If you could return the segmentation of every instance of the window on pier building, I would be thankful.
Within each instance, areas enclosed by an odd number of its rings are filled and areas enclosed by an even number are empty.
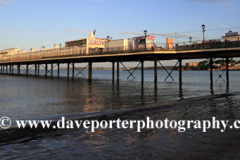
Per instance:
[[[68,47],[75,46],[79,46],[86,45],[86,39],[81,39],[83,40],[77,40],[69,42],[65,42],[65,46]]]

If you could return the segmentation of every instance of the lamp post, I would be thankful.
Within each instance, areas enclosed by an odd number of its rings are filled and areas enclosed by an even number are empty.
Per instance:
[[[205,48],[205,39],[204,35],[205,29],[205,25],[203,23],[202,26],[201,26],[203,30],[203,48]]]
[[[59,44],[60,48],[60,56],[61,54],[61,43]]]
[[[109,51],[109,38],[111,37],[107,36],[108,43],[108,47],[107,52]]]
[[[189,37],[190,43],[190,50],[191,48],[191,43],[192,37]]]
[[[147,48],[147,43],[146,45],[147,41],[146,37],[147,35],[147,30],[142,31],[144,32],[145,36],[145,51]]]

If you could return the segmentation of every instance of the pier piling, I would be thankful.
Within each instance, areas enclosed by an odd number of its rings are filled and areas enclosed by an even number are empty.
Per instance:
[[[213,95],[214,94],[213,91],[213,71],[212,73],[213,69],[213,65],[212,67],[213,63],[213,59],[211,57],[210,59],[210,84],[211,94]]]
[[[47,78],[48,66],[49,65],[45,64],[45,78]]]
[[[20,75],[20,64],[18,64],[17,67],[17,75]]]
[[[142,87],[144,83],[144,62],[145,61],[141,60],[141,83]]]
[[[67,79],[69,79],[69,73],[70,67],[69,69],[70,66],[68,65],[70,65],[68,61],[67,66]]]
[[[38,65],[38,69],[37,73],[38,71],[37,76],[39,77],[40,65],[39,63]]]
[[[226,57],[226,81],[228,87],[229,85],[229,59],[230,58]]]
[[[157,58],[155,58],[154,63],[154,83],[157,83]]]
[[[26,76],[28,76],[29,69],[28,71],[28,69],[29,65],[27,63],[26,65]]]
[[[53,78],[53,63],[51,63],[51,78]]]
[[[12,65],[9,65],[9,74],[11,74],[12,69]]]
[[[92,78],[92,62],[89,62],[88,68],[89,66],[88,71],[88,80],[91,80]]]
[[[59,78],[60,67],[60,63],[57,63],[57,68],[58,66],[57,73],[57,77]]]
[[[119,60],[117,63],[117,82],[119,82]]]
[[[35,64],[35,78],[37,75],[37,64]]]
[[[115,70],[114,61],[112,63],[112,79],[114,82],[115,76],[114,73],[115,75]]]
[[[73,61],[72,66],[72,79],[74,79],[74,75],[75,65]]]
[[[182,59],[179,59],[179,83],[182,84]]]

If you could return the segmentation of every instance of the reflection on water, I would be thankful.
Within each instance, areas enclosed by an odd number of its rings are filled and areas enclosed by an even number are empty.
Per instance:
[[[19,119],[46,119],[59,120],[63,115],[68,119],[85,119],[112,120],[120,118],[130,120],[144,120],[147,116],[154,120],[163,120],[166,118],[176,120],[199,120],[210,119],[214,116],[218,119],[228,119],[232,121],[240,118],[239,102],[240,98],[238,80],[239,76],[237,72],[230,72],[230,82],[231,86],[226,86],[228,94],[226,94],[225,84],[215,84],[209,88],[209,72],[205,71],[193,71],[183,72],[183,80],[182,84],[175,82],[163,82],[166,75],[163,71],[159,71],[159,83],[153,83],[153,71],[145,71],[145,81],[142,87],[141,82],[140,71],[135,71],[136,80],[123,80],[129,75],[125,72],[120,72],[121,79],[119,83],[111,81],[111,71],[93,71],[93,81],[82,78],[75,79],[74,81],[63,78],[58,79],[0,75],[0,84],[1,90],[0,94],[1,110],[0,117],[5,116],[11,117],[12,121]],[[208,130],[207,134],[199,130],[190,129],[181,133],[174,129],[143,129],[141,133],[136,133],[136,128],[132,129],[99,129],[94,133],[84,129],[47,131],[39,130],[33,133],[32,129],[20,131],[14,128],[12,131],[0,130],[1,139],[0,142],[0,156],[3,158],[16,158],[27,159],[28,157],[41,159],[46,158],[53,158],[58,159],[64,157],[87,159],[180,159],[206,159],[235,158],[239,156],[239,151],[238,147],[239,141],[238,131],[228,129],[223,134],[218,130]],[[173,76],[177,77],[178,73],[173,72]],[[66,75],[61,70],[61,75]]]

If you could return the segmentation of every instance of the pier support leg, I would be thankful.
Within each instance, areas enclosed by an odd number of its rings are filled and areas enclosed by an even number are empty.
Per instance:
[[[37,76],[39,77],[40,68],[40,64],[38,64],[38,71]]]
[[[88,68],[89,66],[88,70],[89,68],[88,73],[88,79],[91,80],[92,78],[92,62],[89,62],[89,65]]]
[[[144,79],[144,62],[145,61],[141,60],[141,83],[143,87]]]
[[[113,60],[112,65],[112,81],[114,81],[115,77],[115,68],[114,64],[115,64]]]
[[[9,65],[9,74],[11,74],[12,69],[12,65]]]
[[[8,74],[8,65],[6,65],[6,74]]]
[[[58,70],[57,71],[57,77],[59,78],[60,66],[60,65],[61,64],[57,63]]]
[[[29,72],[28,67],[29,65],[27,63],[26,68],[26,76],[28,76],[28,70]]]
[[[119,66],[119,62],[117,62],[117,82],[119,82],[119,68],[120,70]]]
[[[53,78],[53,63],[51,63],[51,78]]]
[[[141,60],[141,90],[142,96],[144,95],[144,62],[145,61]],[[142,97],[142,98],[143,98],[143,97]]]
[[[226,61],[226,79],[227,87],[227,91],[228,93],[229,83],[229,59],[227,56]]]
[[[12,65],[11,72],[12,75],[14,70],[14,65]]]
[[[179,59],[179,96],[182,100],[183,99],[182,86],[182,59]]]
[[[35,64],[35,78],[37,75],[37,64]]]
[[[154,83],[157,83],[157,58],[155,58],[154,63]]]
[[[45,78],[47,78],[48,66],[49,65],[45,64]]]
[[[74,77],[75,73],[74,75],[75,65],[73,61],[72,66],[72,79],[74,79]]]
[[[18,64],[17,67],[17,75],[20,75],[20,64]]]
[[[210,58],[210,84],[211,94],[215,94],[213,92],[213,64],[212,66],[213,62],[213,60],[214,59]]]
[[[179,83],[182,84],[182,59],[179,59]]]
[[[69,63],[67,63],[67,79],[69,79]]]

